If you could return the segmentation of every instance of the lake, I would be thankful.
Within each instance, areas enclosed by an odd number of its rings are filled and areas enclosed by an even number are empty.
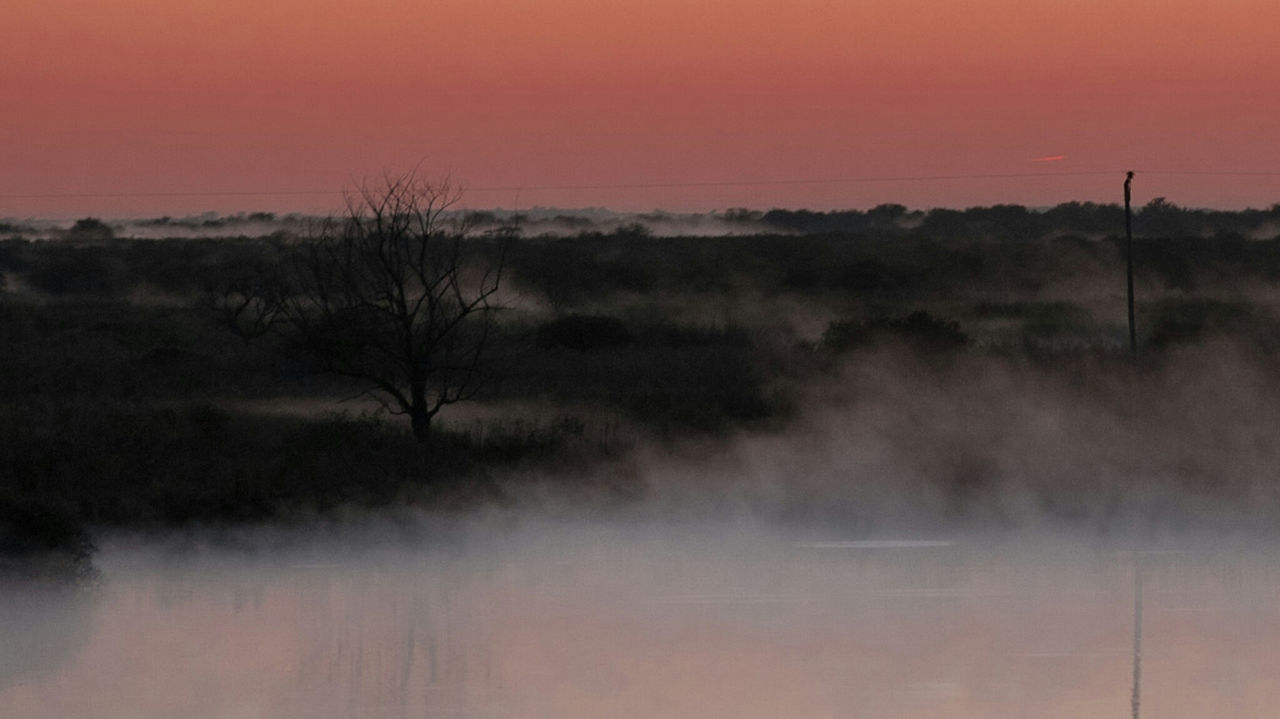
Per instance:
[[[260,532],[204,539],[106,540],[95,562],[100,576],[88,587],[6,586],[0,593],[0,717],[291,719],[410,717],[708,717],[1062,718],[1131,716],[1135,570],[1142,583],[1142,715],[1154,717],[1273,717],[1280,698],[1280,557],[1263,544],[1165,540],[1140,546],[1060,536],[844,536],[833,530],[780,529],[751,523],[569,522],[497,520],[440,527],[389,523],[359,530]]]

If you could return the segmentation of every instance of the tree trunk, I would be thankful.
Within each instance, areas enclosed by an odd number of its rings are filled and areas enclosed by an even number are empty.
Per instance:
[[[434,413],[428,411],[425,382],[415,376],[410,381],[410,403],[409,412],[413,434],[419,442],[426,442],[429,438],[431,421]]]
[[[414,408],[410,413],[412,431],[415,438],[420,442],[426,442],[430,435],[431,416],[420,408]]]

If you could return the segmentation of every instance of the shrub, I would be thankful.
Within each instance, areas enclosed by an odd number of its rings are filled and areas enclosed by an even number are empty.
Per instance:
[[[872,345],[893,342],[902,343],[917,351],[925,353],[943,353],[962,349],[968,345],[969,337],[959,327],[958,322],[936,317],[924,310],[918,310],[907,315],[895,318],[878,317],[865,321],[847,320],[837,320],[830,323],[824,333],[821,343],[822,347],[832,352],[841,353]]]
[[[1195,342],[1207,336],[1233,334],[1247,334],[1251,324],[1257,323],[1248,304],[1241,302],[1228,302],[1206,299],[1170,300],[1159,303],[1155,308],[1150,321],[1152,329],[1146,344],[1151,348],[1157,349]]]
[[[105,242],[114,239],[114,232],[111,227],[99,219],[90,217],[78,220],[67,232],[66,239],[83,242]]]
[[[541,325],[537,330],[536,343],[539,348],[564,348],[582,351],[588,351],[621,347],[630,344],[634,338],[620,320],[606,316],[573,314]]]
[[[55,295],[78,295],[100,297],[115,297],[124,293],[129,287],[125,264],[119,254],[106,247],[93,245],[87,246],[51,246],[33,260],[26,272],[26,280],[41,291]]]
[[[62,504],[39,499],[18,499],[7,497],[0,500],[0,556],[17,557],[28,557],[37,555],[62,554],[77,560],[85,559],[92,553],[94,546],[86,529],[77,514]]]

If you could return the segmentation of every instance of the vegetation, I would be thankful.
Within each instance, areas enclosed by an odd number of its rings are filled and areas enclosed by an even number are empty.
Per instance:
[[[239,274],[211,298],[231,328],[246,337],[257,337],[274,328],[283,331],[319,368],[357,381],[392,414],[408,415],[415,438],[426,441],[432,420],[444,406],[474,397],[485,375],[495,311],[494,297],[500,288],[507,246],[503,237],[492,254],[464,245],[466,231],[447,222],[446,213],[459,200],[459,193],[447,183],[430,184],[408,175],[385,178],[381,185],[361,187],[348,201],[348,212],[342,219],[323,221],[301,241],[288,248],[275,266]]]
[[[821,343],[823,348],[836,353],[843,353],[879,342],[901,342],[918,352],[928,354],[939,354],[961,350],[969,344],[969,337],[960,329],[957,322],[938,318],[923,310],[919,310],[897,318],[877,317],[864,321],[840,320],[831,322],[823,334]]]
[[[619,459],[639,441],[671,444],[786,427],[807,389],[879,352],[894,351],[925,359],[1013,362],[1072,379],[1087,370],[1097,383],[1134,370],[1126,358],[1119,208],[1073,203],[1039,213],[1012,206],[921,213],[890,204],[864,212],[731,211],[720,219],[758,229],[753,235],[664,238],[634,225],[603,233],[584,223],[575,236],[523,236],[503,230],[501,217],[450,215],[448,190],[394,181],[357,197],[348,216],[332,224],[257,237],[133,239],[91,217],[44,241],[15,236],[0,247],[0,543],[10,556],[58,550],[76,557],[91,551],[93,528],[228,522],[295,517],[403,502],[440,507],[504,500],[508,478],[525,472],[585,478],[595,462]],[[1139,369],[1194,346],[1224,342],[1261,359],[1280,351],[1280,317],[1268,300],[1280,282],[1280,209],[1226,213],[1190,211],[1157,201],[1138,214]],[[338,400],[378,392],[386,409],[411,415],[409,430]],[[483,410],[474,417],[440,410],[464,398]],[[330,411],[283,411],[305,399]],[[970,472],[955,493],[986,486]],[[635,493],[622,477],[608,492]],[[453,219],[483,224],[467,233]]]

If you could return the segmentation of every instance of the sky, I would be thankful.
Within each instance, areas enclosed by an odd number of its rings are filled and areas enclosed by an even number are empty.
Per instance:
[[[467,206],[516,208],[542,206],[699,211],[732,207],[859,208],[889,201],[925,208],[1011,202],[1040,206],[1070,200],[1119,201],[1124,169],[1136,169],[1135,203],[1162,196],[1179,205],[1230,208],[1280,203],[1280,175],[1157,174],[1161,171],[1280,173],[1280,4],[1272,0],[1128,0],[558,0],[0,0],[0,217],[103,215],[121,217],[213,211],[322,211],[340,206],[340,191],[367,177],[414,169],[430,177],[449,175],[467,187]]]

